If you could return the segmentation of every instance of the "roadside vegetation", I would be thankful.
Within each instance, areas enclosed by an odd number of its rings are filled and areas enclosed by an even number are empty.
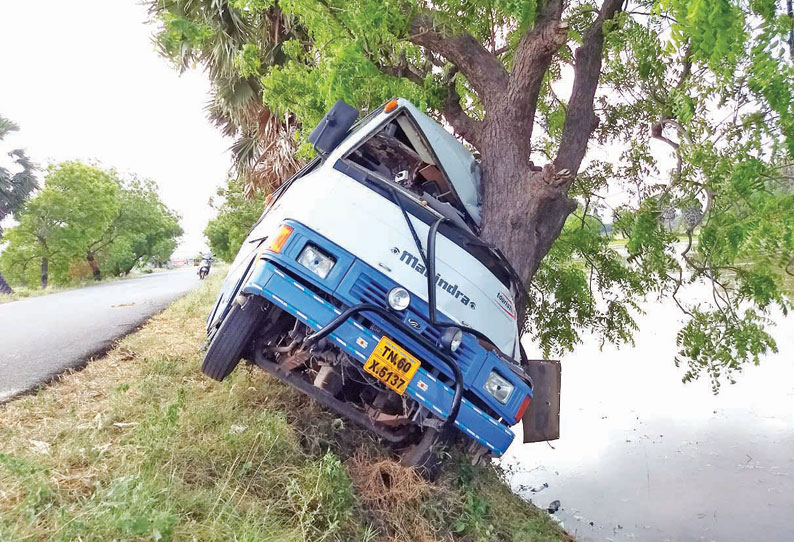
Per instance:
[[[392,461],[370,435],[351,426],[259,370],[240,368],[221,384],[199,374],[200,347],[204,338],[204,318],[212,303],[222,276],[216,272],[199,288],[150,321],[141,331],[124,339],[107,356],[37,392],[0,406],[0,540],[104,541],[108,540],[295,541],[321,540],[486,541],[564,540],[568,538],[548,515],[512,494],[495,467],[471,467],[465,457],[451,453],[440,481],[431,484]]]
[[[31,198],[18,202],[14,209],[15,225],[4,232],[4,248],[0,256],[0,270],[11,285],[31,289],[39,287],[43,289],[53,283],[58,286],[78,284],[87,279],[99,281],[106,277],[126,276],[137,266],[162,266],[168,259],[182,233],[178,215],[163,204],[157,192],[157,186],[152,180],[120,175],[116,172],[75,161],[52,164],[48,169],[41,189],[33,192]]]
[[[217,211],[217,216],[209,221],[204,233],[212,253],[225,261],[232,262],[252,226],[260,216],[266,204],[264,194],[258,190],[246,195],[244,181],[232,177],[227,180],[225,185],[218,188],[216,195],[210,202],[211,206]]]

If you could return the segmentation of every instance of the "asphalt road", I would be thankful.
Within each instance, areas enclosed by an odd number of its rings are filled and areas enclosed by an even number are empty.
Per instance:
[[[190,267],[118,281],[32,298],[0,304],[0,401],[33,388],[70,368],[81,366],[91,357],[107,350],[115,340],[132,331],[152,315],[166,307],[172,301],[198,286],[200,282],[194,267]]]

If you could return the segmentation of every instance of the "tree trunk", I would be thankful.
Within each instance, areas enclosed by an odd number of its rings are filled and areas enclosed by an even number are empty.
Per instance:
[[[530,170],[528,165],[516,168],[507,163],[499,163],[493,155],[488,162],[483,164],[484,174],[493,180],[497,177],[513,181],[514,185],[498,186],[509,184],[502,181],[490,184],[484,198],[484,215],[486,219],[482,235],[485,240],[499,247],[513,266],[521,279],[528,285],[554,241],[559,235],[567,217],[576,207],[576,203],[567,197],[566,190],[558,182],[553,165],[546,165],[541,172]]]
[[[567,24],[558,23],[563,3],[549,0],[535,28],[522,38],[509,84],[504,89],[503,99],[487,107],[478,148],[481,152],[484,178],[483,238],[501,248],[527,286],[551,246],[562,230],[566,219],[576,208],[576,202],[568,197],[568,190],[582,163],[589,139],[598,124],[593,105],[601,71],[604,36],[604,23],[620,11],[624,0],[604,0],[596,18],[583,35],[582,44],[574,53],[575,63],[573,87],[567,109],[558,153],[552,162],[539,169],[530,166],[531,137],[538,91],[552,55],[567,39]]]
[[[48,284],[48,258],[42,258],[41,265],[41,283],[42,289],[46,289]]]
[[[92,271],[92,274],[95,281],[101,281],[101,272],[97,262],[96,261],[93,252],[88,251],[86,255],[86,259]]]
[[[13,294],[13,290],[5,279],[1,272],[0,274],[0,294]]]
[[[516,48],[511,71],[507,72],[501,61],[470,34],[443,32],[430,15],[422,12],[411,19],[409,40],[443,57],[464,75],[482,102],[484,113],[482,120],[468,116],[461,106],[454,78],[449,79],[443,113],[450,125],[480,151],[483,174],[483,218],[482,237],[500,248],[527,286],[576,205],[567,193],[586,153],[588,140],[599,122],[592,108],[601,70],[604,36],[604,23],[620,11],[625,0],[604,0],[595,19],[582,35],[581,46],[575,50],[574,78],[571,96],[568,102],[557,156],[542,169],[532,167],[530,162],[532,133],[537,102],[544,78],[555,53],[568,41],[569,27],[561,18],[566,5],[562,0],[546,0],[532,29],[522,36]]]
[[[527,286],[537,270],[542,260],[561,231],[566,218],[576,207],[576,203],[567,196],[568,175],[558,175],[553,163],[546,165],[543,169],[532,167],[529,160],[529,141],[526,135],[526,119],[522,119],[513,111],[505,110],[493,115],[484,126],[482,152],[482,166],[484,179],[483,210],[483,222],[482,238],[500,248]]]

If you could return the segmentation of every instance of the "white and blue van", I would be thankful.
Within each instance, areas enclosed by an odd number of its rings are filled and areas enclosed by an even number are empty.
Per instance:
[[[500,456],[515,438],[511,427],[523,418],[536,391],[522,364],[516,297],[522,295],[522,284],[500,252],[479,238],[481,203],[479,165],[472,154],[447,131],[404,99],[393,99],[356,123],[358,111],[339,101],[309,137],[319,155],[274,193],[233,263],[208,322],[208,346],[202,368],[208,376],[222,381],[244,357],[348,419],[367,428],[403,452],[403,462],[414,465],[427,463],[438,439],[464,436],[477,457]],[[558,410],[534,425],[558,425]]]

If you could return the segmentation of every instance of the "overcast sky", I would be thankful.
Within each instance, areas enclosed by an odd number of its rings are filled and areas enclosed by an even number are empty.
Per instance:
[[[151,39],[152,27],[146,24],[147,11],[134,0],[0,0],[0,114],[16,122],[21,129],[3,148],[22,147],[42,167],[51,162],[73,159],[98,160],[102,165],[156,180],[165,203],[180,213],[185,234],[178,254],[194,253],[206,247],[202,231],[212,214],[207,202],[225,178],[229,165],[227,149],[230,143],[206,120],[203,109],[208,97],[209,84],[204,73],[194,71],[180,75],[155,52]]]

